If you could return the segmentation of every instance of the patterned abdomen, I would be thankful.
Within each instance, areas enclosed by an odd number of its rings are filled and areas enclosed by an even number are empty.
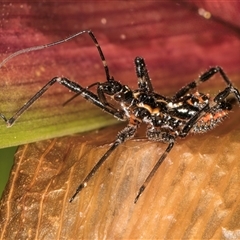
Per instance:
[[[214,128],[225,119],[229,111],[227,110],[222,110],[220,109],[215,112],[210,112],[206,113],[196,122],[191,130],[191,132],[196,133],[204,133]]]

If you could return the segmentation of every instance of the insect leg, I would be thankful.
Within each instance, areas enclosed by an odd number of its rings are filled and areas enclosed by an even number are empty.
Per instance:
[[[210,111],[210,107],[209,104],[207,104],[199,111],[189,120],[188,121],[185,125],[182,130],[179,134],[179,137],[183,138],[187,136],[187,135],[194,125],[202,115],[202,114],[208,112],[206,111]]]
[[[216,97],[214,99],[215,102],[221,102],[228,97],[229,94],[233,93],[237,99],[240,104],[240,94],[238,90],[239,89],[234,88],[231,84],[231,86],[226,87],[222,92],[218,93]]]
[[[148,71],[146,67],[144,59],[140,57],[136,57],[135,60],[136,73],[138,78],[138,86],[140,90],[143,90],[147,92],[153,92],[153,89],[150,78],[148,74]]]
[[[82,182],[77,188],[74,194],[70,199],[69,202],[72,202],[76,196],[82,189],[86,187],[88,182],[94,175],[97,171],[102,165],[105,161],[116,148],[121,144],[127,140],[131,138],[135,135],[137,128],[138,125],[134,125],[130,124],[122,130],[118,135],[117,138],[110,148],[108,150],[95,165]]]
[[[169,152],[170,152],[174,145],[175,139],[173,136],[169,136],[169,142],[168,146],[165,151],[157,162],[154,166],[153,168],[144,182],[140,188],[136,197],[134,201],[134,203],[136,203],[143,192],[154,175],[164,160],[167,156]]]
[[[14,123],[29,107],[47,91],[51,86],[57,82],[64,86],[70,90],[77,93],[80,93],[82,97],[91,102],[95,105],[99,107],[106,112],[107,112],[120,120],[125,120],[123,111],[120,111],[109,106],[107,106],[99,100],[98,96],[87,89],[82,87],[78,84],[69,80],[69,79],[66,78],[56,77],[51,80],[39,91],[26,103],[9,119],[7,119],[4,115],[0,113],[0,117],[6,122],[8,127],[11,127]]]
[[[78,93],[77,93],[70,98],[65,102],[64,101],[63,106],[67,105],[67,104],[73,100],[81,94],[81,92],[80,92]],[[92,87],[96,85],[99,85],[99,82],[95,82],[97,83],[94,83],[90,85],[87,87],[86,88],[86,89],[90,89]]]
[[[239,95],[237,95],[238,90],[234,88],[230,80],[222,69],[222,68],[218,66],[216,67],[210,68],[209,70],[202,74],[199,78],[192,82],[188,84],[177,92],[174,98],[177,99],[181,97],[187,93],[190,90],[195,88],[200,84],[211,79],[211,77],[217,73],[220,73],[221,76],[223,80],[224,80],[228,87],[230,87],[233,89],[230,91],[234,92],[239,102]]]
[[[219,110],[224,110],[228,111],[231,110],[231,104],[225,101],[224,101],[228,96],[228,95],[232,93],[235,94],[236,97],[240,104],[240,94],[238,90],[231,85],[231,86],[225,88],[224,90],[217,94],[217,95],[214,99],[213,103],[209,104],[207,104],[198,112],[187,122],[179,135],[182,138],[186,136],[192,128],[197,121],[201,118],[203,114],[208,112],[210,113],[214,113],[218,111]]]

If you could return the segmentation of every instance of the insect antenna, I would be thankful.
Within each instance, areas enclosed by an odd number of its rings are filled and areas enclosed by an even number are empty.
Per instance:
[[[105,57],[99,44],[96,38],[91,30],[84,30],[70,36],[61,40],[43,45],[36,46],[23,49],[20,50],[10,55],[0,63],[0,68],[4,65],[10,60],[15,57],[22,54],[34,51],[42,50],[43,49],[57,45],[67,42],[77,37],[82,34],[88,33],[92,40],[94,42],[99,54],[103,64],[105,72],[106,78],[108,81],[112,79],[110,76],[109,71],[109,70]]]

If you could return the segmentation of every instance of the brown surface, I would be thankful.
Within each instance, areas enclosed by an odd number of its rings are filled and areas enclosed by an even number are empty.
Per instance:
[[[100,169],[85,188],[70,205],[68,201],[78,185],[109,146],[110,141],[123,126],[117,126],[80,136],[67,137],[31,144],[21,147],[16,155],[16,162],[7,188],[1,203],[0,221],[1,231],[1,239],[24,239],[28,238],[33,239],[117,239],[141,238],[176,239],[184,238],[189,239],[230,239],[239,237],[240,223],[240,164],[239,160],[240,132],[238,121],[240,116],[238,108],[237,114],[233,115],[217,129],[207,134],[189,136],[184,140],[179,140],[150,183],[136,205],[133,202],[139,187],[166,146],[160,143],[154,143],[143,140],[132,140],[126,143],[117,150]]]

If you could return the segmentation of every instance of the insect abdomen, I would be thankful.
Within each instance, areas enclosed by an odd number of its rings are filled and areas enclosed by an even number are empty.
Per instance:
[[[196,133],[204,133],[214,128],[225,119],[228,113],[228,111],[226,110],[218,110],[217,112],[209,113],[204,114],[196,123],[193,127],[191,131],[191,132]]]

